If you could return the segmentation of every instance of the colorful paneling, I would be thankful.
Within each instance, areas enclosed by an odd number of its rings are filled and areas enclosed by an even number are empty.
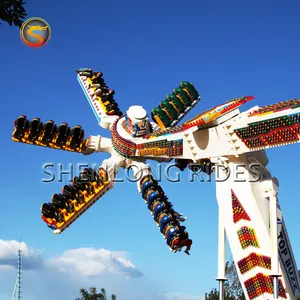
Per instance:
[[[300,99],[292,99],[294,100],[289,100],[277,103],[278,104],[273,104],[265,106],[254,111],[249,114],[249,116],[253,116],[262,115],[270,113],[273,113],[284,109],[295,108],[299,106],[300,104]]]
[[[121,155],[128,158],[132,158],[135,156],[136,152],[136,144],[133,142],[129,140],[122,137],[117,131],[116,126],[117,128],[117,123],[121,120],[121,116],[120,118],[116,120],[112,127],[112,132],[111,130],[112,136],[112,144],[114,149]]]
[[[270,257],[254,253],[252,253],[246,257],[237,262],[241,274],[243,274],[251,270],[256,267],[266,268],[267,269],[271,270],[271,259]]]
[[[236,108],[249,101],[254,99],[254,97],[252,96],[245,96],[245,97],[233,99],[222,105],[217,106],[211,109],[204,112],[192,119],[188,121],[183,124],[184,127],[199,126],[205,123],[207,123],[211,122],[216,119],[223,114],[224,114]]]
[[[172,134],[180,132],[184,130],[185,128],[185,127],[181,125],[179,126],[173,127],[165,129],[160,129],[154,132],[149,135],[148,134],[145,138],[149,139],[161,136],[167,134]]]
[[[233,219],[234,223],[238,223],[241,220],[251,221],[250,217],[248,215],[238,199],[232,189],[231,191],[232,205],[233,215]]]
[[[250,299],[253,299],[260,296],[264,294],[264,293],[273,294],[273,283],[272,278],[271,276],[260,273],[258,273],[258,274],[251,278],[245,281],[244,284],[246,288],[248,295]],[[287,299],[287,296],[281,280],[279,278],[279,297]]]
[[[162,140],[150,142],[149,142],[137,145],[138,155],[152,155],[156,156],[156,155],[177,156],[182,155],[183,151],[183,141],[182,139],[167,141],[169,140],[166,139]]]
[[[242,249],[245,249],[251,246],[254,247],[258,248],[260,247],[257,239],[255,231],[253,228],[249,228],[249,227],[244,226],[237,231],[238,236]]]
[[[238,129],[234,130],[237,135],[245,144],[249,148],[253,148],[270,145],[274,145],[283,143],[294,142],[299,141],[300,123],[300,114],[299,113],[270,119],[258,122],[250,123],[248,127]]]
[[[112,129],[112,144],[115,150],[121,155],[128,158],[132,158],[136,156],[150,155],[159,156],[163,155],[168,156],[178,156],[182,155],[183,151],[183,139],[171,140],[166,139],[157,141],[151,141],[141,144],[137,144],[130,140],[124,138],[118,134],[117,129],[117,124],[120,120],[122,123],[122,117],[121,117],[114,122]]]

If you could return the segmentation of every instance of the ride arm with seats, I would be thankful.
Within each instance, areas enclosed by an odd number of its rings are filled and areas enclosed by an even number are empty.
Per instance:
[[[134,176],[137,181],[138,192],[141,193],[144,200],[163,236],[167,244],[172,252],[176,252],[181,251],[182,248],[186,247],[185,251],[188,255],[192,244],[192,241],[186,231],[184,226],[179,222],[183,222],[187,219],[174,210],[163,190],[156,180],[152,176],[150,168],[143,162],[134,162],[129,168],[133,169]]]
[[[35,145],[57,149],[81,153],[85,151],[87,146],[89,143],[89,139],[84,139],[84,131],[79,124],[71,129],[66,122],[58,126],[51,120],[47,121],[46,123],[42,123],[39,118],[35,118],[30,121],[23,115],[14,121],[14,128],[12,136],[12,140],[16,142],[20,142]]]
[[[100,126],[106,129],[110,129],[115,120],[122,115],[122,113],[118,106],[118,105],[114,98],[115,91],[108,88],[103,78],[102,72],[94,71],[89,68],[85,68],[76,70],[77,74],[77,78],[84,93],[93,111]]]
[[[162,129],[163,129],[175,126],[200,100],[200,96],[194,85],[186,81],[181,82],[179,87],[174,89],[172,94],[167,95],[166,100],[160,102],[159,106],[153,109],[151,114],[154,122]]]
[[[84,213],[90,207],[113,187],[115,183],[115,177],[119,169],[122,165],[123,159],[111,157],[111,158],[104,160],[101,166],[97,171],[91,168],[84,169],[80,176],[73,178],[72,184],[64,186],[61,194],[53,194],[51,202],[42,204],[41,209],[42,219],[55,234],[60,234]]]
[[[111,139],[100,136],[88,136],[85,140],[84,131],[79,124],[73,128],[68,127],[68,123],[62,123],[59,127],[51,120],[43,124],[38,117],[30,121],[24,116],[20,116],[15,122],[14,130],[12,136],[13,141],[63,150],[82,153],[82,154],[87,155],[97,152],[111,152]]]

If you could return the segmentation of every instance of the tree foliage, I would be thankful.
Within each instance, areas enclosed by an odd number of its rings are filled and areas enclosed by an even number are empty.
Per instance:
[[[224,284],[224,299],[227,300],[244,300],[246,299],[243,292],[242,287],[240,283],[235,265],[232,259],[226,263],[225,270],[226,276],[228,280]],[[205,296],[205,300],[219,300],[219,291],[216,289],[212,289],[210,293],[206,293]]]
[[[24,0],[0,0],[0,20],[4,20],[3,21],[8,23],[10,26],[14,25],[20,28],[27,14],[24,7],[25,2],[22,1]]]
[[[209,294],[206,293],[205,296],[205,300],[219,300],[219,292],[218,290],[214,288],[214,290],[213,288]],[[227,300],[236,300],[236,298],[231,294],[230,289],[226,288],[226,284],[225,283],[224,299]]]
[[[80,289],[80,298],[76,298],[76,300],[108,300],[106,292],[107,291],[103,288],[102,287],[99,293],[96,288],[97,287],[90,287],[89,290],[83,289],[85,288]],[[111,296],[111,300],[116,300],[116,295],[112,294]]]
[[[227,279],[228,279],[226,287],[230,293],[234,298],[235,299],[241,300],[245,300],[246,299],[240,282],[234,261],[232,259],[226,263],[225,271]]]

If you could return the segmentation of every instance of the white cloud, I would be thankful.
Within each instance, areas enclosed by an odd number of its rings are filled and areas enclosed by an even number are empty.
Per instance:
[[[62,255],[46,260],[42,258],[41,252],[27,245],[23,241],[20,245],[20,242],[13,240],[0,240],[0,271],[3,271],[17,267],[17,253],[20,248],[22,251],[22,265],[24,270],[37,270],[43,268],[45,268],[51,271],[73,274],[76,276],[91,277],[95,277],[107,274],[118,274],[128,279],[143,276],[142,272],[129,260],[127,252],[117,251],[113,251],[104,249],[86,248],[79,248],[65,251]]]
[[[113,293],[125,300],[141,299],[148,300],[203,300],[203,297],[189,295],[181,293],[149,293],[149,284],[152,290],[160,290],[162,287],[160,282],[153,282],[149,283],[149,278],[140,278],[138,283],[134,280],[125,280],[130,278],[143,277],[143,273],[136,267],[130,259],[128,253],[120,251],[113,251],[105,249],[83,248],[68,250],[58,256],[47,259],[43,258],[41,251],[33,248],[24,243],[21,244],[24,272],[23,276],[26,283],[26,292],[28,299],[39,299],[48,300],[57,298],[57,291],[59,290],[61,299],[75,299],[79,294],[79,288],[83,287],[88,288],[95,285],[99,290],[102,287],[106,288],[109,294]],[[0,281],[5,289],[0,292],[11,294],[16,277],[17,252],[20,248],[20,243],[17,241],[10,241],[0,240]],[[26,271],[31,269],[31,273]],[[52,286],[56,287],[54,290]]]
[[[125,252],[113,251],[104,249],[84,248],[78,248],[80,249],[69,250],[64,252],[62,256],[56,257],[48,261],[47,264],[49,267],[54,268],[53,267],[62,272],[66,272],[70,273],[71,270],[76,273],[82,276],[94,277],[109,273],[112,274],[118,274],[123,275],[127,278],[139,277],[143,276],[143,275],[128,258],[128,254]]]
[[[17,268],[17,254],[18,250],[22,249],[22,265],[24,270],[35,269],[41,268],[43,265],[43,260],[40,252],[33,248],[28,246],[24,242],[20,242],[13,240],[0,240],[0,264],[1,270],[12,268]]]

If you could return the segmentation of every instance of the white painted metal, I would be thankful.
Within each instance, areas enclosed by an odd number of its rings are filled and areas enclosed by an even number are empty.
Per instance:
[[[251,123],[292,114],[300,113],[300,107],[294,108],[257,116],[249,116],[249,114],[260,107],[256,106],[242,113],[236,108],[205,124],[189,128],[175,133],[167,132],[163,135],[146,140],[142,138],[133,138],[124,125],[124,120],[120,119],[117,124],[117,132],[123,137],[137,144],[153,141],[165,140],[169,141],[183,139],[183,154],[175,158],[187,159],[196,162],[208,158],[213,163],[216,183],[216,195],[219,207],[218,268],[218,275],[217,279],[220,283],[220,300],[224,298],[223,288],[225,279],[225,231],[228,240],[245,296],[250,299],[244,283],[260,273],[265,275],[274,277],[274,299],[281,299],[278,293],[278,278],[282,275],[280,279],[287,295],[288,300],[300,299],[300,278],[282,216],[281,210],[277,199],[278,183],[271,175],[267,169],[268,159],[263,149],[267,149],[275,146],[263,146],[249,149],[235,133],[236,129],[247,127]],[[140,168],[133,170],[136,178],[144,174],[149,174],[150,170],[143,161],[147,159],[160,160],[169,160],[175,157],[169,157],[165,155],[147,155],[130,159],[120,156],[111,146],[111,140],[98,137],[91,137],[90,143],[85,154],[102,151],[112,154],[109,161],[114,163],[119,167],[128,168],[134,164]],[[85,78],[78,76],[79,81],[94,111],[100,125],[104,128],[111,129],[112,123],[117,119],[106,116],[101,109],[97,109],[92,93],[88,88]],[[271,258],[272,269],[261,266],[251,267],[247,272],[241,273],[238,262],[253,253]],[[251,246],[243,248],[239,239],[238,232],[243,226],[254,231],[258,243],[257,247]],[[250,219],[237,222],[233,223],[232,190]],[[145,111],[138,107],[128,109],[129,116],[133,110],[132,118],[137,119],[145,117]],[[271,294],[263,293],[253,298],[269,300]],[[157,126],[152,124],[154,131],[160,130]],[[205,113],[205,118],[210,119],[210,113]],[[221,106],[213,111],[220,112]],[[111,178],[116,174],[110,174]],[[276,220],[280,221],[278,226]]]

